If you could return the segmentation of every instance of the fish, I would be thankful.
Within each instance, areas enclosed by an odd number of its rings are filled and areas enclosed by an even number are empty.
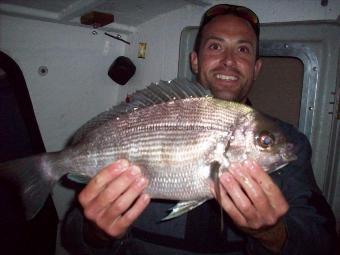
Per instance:
[[[163,81],[136,92],[132,96],[132,101],[128,103],[124,102],[97,116],[82,126],[76,133],[66,148],[57,152],[49,152],[0,164],[0,178],[12,183],[20,194],[27,219],[32,219],[43,206],[54,185],[65,175],[71,180],[85,184],[104,167],[119,159],[126,159],[140,167],[143,176],[147,178],[149,183],[145,191],[153,199],[175,200],[179,202],[163,220],[175,218],[197,207],[213,197],[211,190],[211,183],[218,184],[219,176],[228,169],[228,165],[250,159],[256,161],[264,170],[270,173],[279,169],[296,159],[294,142],[290,141],[278,124],[278,121],[246,105],[214,98],[207,90],[198,83],[185,80],[174,80],[168,83]]]

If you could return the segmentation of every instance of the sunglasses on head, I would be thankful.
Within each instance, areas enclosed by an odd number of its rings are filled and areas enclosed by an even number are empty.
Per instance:
[[[202,21],[202,25],[206,24],[208,22],[213,18],[220,15],[232,14],[240,17],[246,20],[250,23],[254,30],[257,36],[259,35],[259,20],[256,14],[251,10],[245,7],[241,6],[232,5],[224,4],[221,4],[214,6],[207,10],[204,15]]]

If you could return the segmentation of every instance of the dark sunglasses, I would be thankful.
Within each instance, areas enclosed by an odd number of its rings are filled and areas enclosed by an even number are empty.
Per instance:
[[[254,30],[258,38],[259,34],[259,20],[256,14],[251,10],[245,7],[241,6],[232,5],[224,4],[220,4],[212,7],[206,11],[202,19],[201,27],[202,26],[203,26],[207,23],[213,18],[219,15],[232,14],[240,17],[246,20],[250,23]]]

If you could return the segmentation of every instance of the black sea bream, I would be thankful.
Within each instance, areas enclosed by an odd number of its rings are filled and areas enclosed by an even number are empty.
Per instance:
[[[140,167],[144,176],[149,180],[149,185],[145,191],[153,198],[176,200],[182,201],[169,218],[177,216],[199,205],[208,199],[213,198],[210,190],[211,180],[215,181],[222,172],[226,171],[230,162],[240,162],[246,159],[253,159],[267,171],[274,171],[296,158],[293,152],[294,145],[289,142],[274,120],[259,113],[246,105],[215,99],[210,96],[196,97],[204,95],[202,88],[197,83],[184,82],[185,92],[181,94],[181,82],[175,81],[176,85],[174,90],[171,84],[154,85],[136,93],[133,103],[125,104],[126,108],[119,106],[102,115],[106,118],[97,118],[85,125],[77,135],[73,143],[62,151],[44,154],[8,162],[0,165],[0,178],[5,178],[15,184],[22,196],[28,218],[32,218],[40,209],[54,184],[65,174],[69,174],[70,178],[75,180],[91,178],[103,167],[119,159],[127,159]],[[192,92],[197,89],[203,93]]]

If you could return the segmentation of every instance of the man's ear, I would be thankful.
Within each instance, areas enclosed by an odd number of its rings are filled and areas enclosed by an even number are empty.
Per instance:
[[[262,67],[262,61],[261,59],[257,59],[255,64],[254,73],[254,80],[256,80],[259,74]]]
[[[192,51],[190,55],[190,59],[191,67],[193,73],[196,74],[198,73],[198,57],[196,51]]]

